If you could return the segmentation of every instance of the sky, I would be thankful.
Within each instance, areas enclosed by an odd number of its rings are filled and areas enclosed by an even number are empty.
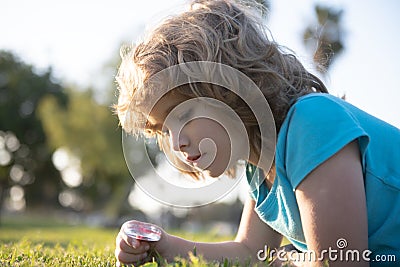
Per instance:
[[[400,32],[398,28],[400,21],[399,13],[400,9],[400,2],[396,0],[372,0],[364,1],[360,0],[344,1],[340,0],[320,1],[306,1],[272,0],[272,16],[270,22],[270,28],[275,38],[281,43],[290,47],[303,58],[305,65],[310,62],[310,58],[300,41],[299,35],[307,22],[312,21],[312,3],[323,3],[330,6],[344,9],[343,24],[345,30],[344,51],[337,59],[325,80],[327,86],[331,93],[339,96],[345,94],[348,101],[371,114],[380,118],[400,128],[400,109],[398,101],[400,97],[400,79],[398,63],[400,59]]]
[[[138,39],[148,27],[168,15],[177,12],[185,7],[187,0],[148,0],[144,1],[124,0],[106,0],[102,1],[88,0],[57,0],[0,0],[1,11],[0,22],[0,49],[11,50],[28,63],[34,65],[37,70],[42,71],[51,66],[55,77],[64,83],[84,87],[91,86],[102,90],[115,73],[104,73],[104,66],[119,55],[119,48],[122,43],[131,43]],[[346,95],[349,102],[400,128],[400,108],[398,102],[400,95],[400,73],[398,65],[400,61],[400,32],[397,27],[400,23],[400,2],[396,0],[351,0],[323,0],[319,1],[307,0],[271,0],[271,15],[268,23],[275,40],[293,50],[308,68],[312,67],[310,53],[304,47],[301,41],[301,35],[304,27],[314,21],[313,8],[314,3],[322,3],[331,7],[344,9],[343,24],[345,31],[345,50],[334,63],[328,76],[323,78],[333,95]]]

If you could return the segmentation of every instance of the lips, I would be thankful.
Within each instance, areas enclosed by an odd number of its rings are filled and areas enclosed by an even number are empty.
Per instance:
[[[186,157],[187,161],[192,162],[194,162],[198,160],[201,156],[202,155],[196,155],[194,156],[188,156]]]

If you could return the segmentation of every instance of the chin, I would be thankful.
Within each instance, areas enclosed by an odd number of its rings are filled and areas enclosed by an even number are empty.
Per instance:
[[[223,174],[216,174],[207,170],[206,172],[205,170],[206,175],[211,178],[218,178]]]
[[[211,165],[207,167],[204,171],[206,174],[208,176],[212,178],[217,178],[221,176],[226,173],[226,171],[233,167],[234,166],[231,161],[231,164],[228,164],[228,162],[225,164],[220,164],[222,163],[216,164],[215,160]],[[221,167],[224,166],[226,167]]]
[[[209,169],[207,169],[204,171],[207,175],[208,176],[212,178],[218,178],[222,175],[224,174],[225,170],[218,170],[211,168]]]

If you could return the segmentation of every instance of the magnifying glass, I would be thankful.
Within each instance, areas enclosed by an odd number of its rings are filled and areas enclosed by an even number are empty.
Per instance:
[[[122,225],[122,229],[124,233],[128,236],[138,240],[151,241],[160,241],[162,232],[160,228],[152,224],[132,220],[126,222]]]

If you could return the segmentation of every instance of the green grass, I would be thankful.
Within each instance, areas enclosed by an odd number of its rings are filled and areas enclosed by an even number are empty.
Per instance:
[[[37,227],[15,228],[17,229],[6,227],[0,228],[0,266],[115,266],[114,247],[117,230],[113,230],[90,228],[80,226],[76,227],[66,226],[54,226],[49,228]],[[210,266],[215,264],[208,263],[192,254],[188,259],[179,258],[173,263],[168,263],[174,266]],[[191,237],[198,240],[217,240],[222,238],[212,236],[208,239],[206,235],[195,234],[188,234],[178,233],[182,236]],[[154,253],[155,260],[161,265],[167,265],[167,262]],[[158,266],[155,262],[143,266],[150,267]]]
[[[0,226],[0,266],[115,266],[114,251],[115,236],[118,230],[113,230],[90,228],[79,226],[71,226],[46,222],[41,225],[30,223],[26,225],[20,222],[8,222]]]
[[[116,266],[116,261],[114,256],[115,242],[115,237],[120,229],[113,229],[93,228],[82,226],[71,226],[57,220],[41,218],[21,218],[17,220],[3,220],[0,226],[0,266],[102,266]],[[193,266],[238,266],[233,262],[206,262],[194,252],[184,258],[176,258],[174,262],[166,262],[163,258],[158,255],[154,254],[154,261],[143,265],[143,267],[172,266],[180,267]],[[185,233],[176,231],[171,232],[182,237],[198,241],[219,241],[228,239],[232,237],[222,237],[214,233]]]
[[[75,266],[99,267],[106,266],[116,266],[116,260],[114,256],[115,243],[115,239],[119,229],[115,229],[93,228],[81,225],[77,226],[69,225],[63,220],[53,216],[22,216],[11,218],[2,218],[0,226],[0,266]],[[145,263],[140,267],[156,267],[160,266],[177,267],[186,267],[219,266],[223,267],[242,266],[249,266],[249,264],[240,264],[236,262],[225,260],[221,262],[207,262],[194,250],[185,257],[176,257],[173,262],[168,262],[155,252],[151,253],[152,262]],[[178,231],[168,231],[172,234],[188,239],[199,242],[203,241],[210,242],[215,242],[228,240],[232,240],[233,236],[220,236],[217,232],[197,233],[193,233]],[[268,267],[268,262],[263,264]],[[287,243],[287,240],[282,243]]]

